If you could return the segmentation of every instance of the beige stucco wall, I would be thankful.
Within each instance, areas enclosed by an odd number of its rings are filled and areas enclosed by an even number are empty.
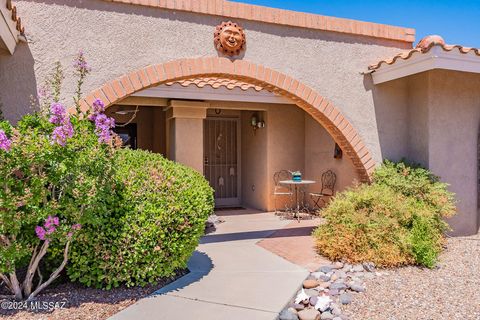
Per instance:
[[[333,154],[335,142],[322,126],[297,106],[291,105],[259,105],[259,108],[267,110],[259,113],[266,123],[266,127],[258,130],[254,133],[250,125],[250,121],[253,111],[242,111],[242,201],[244,205],[266,210],[274,210],[274,184],[273,177],[275,172],[283,169],[292,171],[297,170],[301,171],[304,179],[310,179],[318,182],[306,188],[307,194],[306,202],[310,201],[308,191],[320,191],[321,183],[321,174],[330,169],[336,173],[337,179],[336,191],[340,191],[353,184],[358,177],[352,162],[347,156],[340,159],[334,159]],[[277,205],[280,210],[289,199],[281,196],[277,198]]]
[[[204,171],[204,164],[203,160],[204,156],[203,143],[203,119],[195,118],[175,118],[169,120],[174,132],[171,136],[170,145],[174,146],[170,155],[170,159],[181,163],[192,168],[201,173]]]
[[[408,151],[406,154],[409,161],[415,162],[427,167],[429,166],[429,134],[428,130],[429,126],[430,103],[429,98],[431,94],[430,89],[430,73],[421,73],[408,78],[407,93],[408,98],[405,110],[407,110],[408,115],[405,127],[408,129],[407,139],[408,143]]]
[[[450,184],[450,190],[456,193],[458,215],[449,220],[454,235],[467,235],[477,233],[480,226],[480,219],[478,211],[478,164],[477,145],[480,120],[480,75],[476,74],[443,70],[434,70],[383,83],[373,88],[380,142],[383,158],[399,160],[403,157],[410,161],[418,163],[430,169],[444,181]]]
[[[401,79],[387,82],[374,86],[370,75],[365,75],[365,82],[366,85],[372,93],[374,101],[375,113],[375,118],[371,122],[377,124],[378,136],[378,141],[380,148],[382,159],[388,159],[398,161],[407,156],[408,152],[408,143],[407,145],[409,131],[407,126],[408,120],[408,83],[405,79]]]
[[[441,176],[442,180],[450,183],[450,190],[456,193],[457,201],[458,215],[449,221],[456,235],[465,235],[477,233],[480,222],[478,211],[478,139],[480,120],[480,75],[478,74],[440,70],[429,71],[429,89],[428,140],[429,168],[435,173]]]
[[[274,184],[273,177],[276,172],[282,170],[296,171],[297,170],[303,173],[303,179],[309,178],[305,171],[305,139],[304,118],[305,112],[296,106],[288,105],[280,105],[276,106],[270,106],[267,111],[266,128],[268,139],[267,149],[268,153],[268,187],[269,193],[268,210],[274,210],[274,196],[273,198]],[[284,208],[285,197],[279,197],[277,202],[278,208]]]
[[[331,169],[336,175],[335,193],[341,191],[359,181],[355,168],[349,158],[344,153],[342,159],[335,159],[334,154],[335,142],[322,126],[321,126],[309,115],[305,113],[305,173],[308,178],[319,182],[310,188],[310,191],[319,192],[321,188],[321,177],[324,172]]]
[[[75,53],[80,49],[84,50],[94,70],[85,83],[85,93],[120,75],[150,64],[165,62],[181,58],[218,56],[213,44],[213,28],[225,18],[93,0],[76,1],[58,0],[17,0],[16,4],[24,22],[29,43],[20,45],[23,55],[15,55],[11,64],[24,65],[26,55],[30,57],[23,73],[15,72],[16,77],[10,85],[21,98],[35,93],[35,86],[21,84],[25,81],[37,85],[44,82],[55,61],[59,60],[66,66],[70,66]],[[240,24],[245,28],[247,36],[247,50],[242,58],[283,72],[305,83],[333,101],[358,130],[377,161],[381,159],[381,154],[371,88],[366,87],[361,71],[365,70],[367,65],[387,56],[395,55],[405,43],[323,31],[283,26],[240,20]],[[9,97],[6,116],[14,121],[19,118],[24,103]],[[66,72],[64,99],[72,95],[74,84],[73,76]]]
[[[37,96],[37,84],[38,78],[34,70],[34,59],[28,46],[24,43],[19,43],[13,55],[5,53],[0,53],[0,108],[3,114],[6,119],[16,121],[23,115],[32,111],[32,106],[31,102],[32,98]]]
[[[252,111],[242,111],[240,120],[241,122],[241,172],[242,173],[241,184],[242,203],[246,206],[266,210],[268,205],[269,194],[270,194],[268,179],[269,179],[268,173],[267,130],[264,129],[258,130],[254,135],[250,122]]]
[[[397,135],[397,139],[392,138],[390,143],[396,144],[401,152],[395,152],[393,148],[383,157],[396,160],[401,155],[411,162],[418,163],[428,168],[435,174],[440,176],[441,180],[450,184],[449,189],[456,194],[458,215],[449,220],[453,235],[468,235],[477,233],[480,226],[480,218],[478,208],[478,139],[480,120],[480,75],[471,73],[442,70],[434,70],[392,81],[376,86],[375,90],[377,99],[380,95],[386,104],[380,107],[388,109],[390,115],[379,122],[387,128],[392,137]],[[381,133],[380,138],[386,139],[387,135]]]

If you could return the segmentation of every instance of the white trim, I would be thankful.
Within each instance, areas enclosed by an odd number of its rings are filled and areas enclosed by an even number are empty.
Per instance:
[[[411,57],[406,60],[400,58],[391,65],[383,65],[372,73],[373,83],[377,84],[419,73],[435,69],[442,69],[476,73],[480,73],[480,56],[478,56],[472,51],[468,53],[461,53],[456,47],[451,51],[445,51],[439,46],[435,46],[426,53],[415,52]]]
[[[240,89],[240,88],[228,89],[224,87],[214,88],[207,86],[200,88],[195,85],[192,85],[185,87],[179,84],[174,84],[170,86],[162,85],[151,88],[145,89],[134,94],[131,96],[142,97],[169,98],[174,99],[207,100],[227,101],[246,102],[268,103],[281,104],[290,104],[294,103],[290,99],[280,96],[278,96],[266,90],[257,91],[252,88],[245,90]]]

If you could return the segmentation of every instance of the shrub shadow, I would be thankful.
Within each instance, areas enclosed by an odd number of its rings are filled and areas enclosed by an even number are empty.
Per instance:
[[[50,303],[55,303],[63,309],[73,309],[81,307],[84,304],[100,304],[99,308],[103,308],[107,305],[115,306],[114,314],[124,308],[117,308],[121,306],[125,308],[144,298],[153,297],[178,290],[200,280],[209,273],[213,266],[212,260],[204,253],[195,250],[188,263],[188,270],[181,270],[171,277],[159,279],[157,284],[153,284],[142,287],[138,286],[129,288],[122,286],[110,290],[106,290],[86,287],[78,283],[64,282],[47,288],[34,299],[34,302],[40,304],[43,302]],[[12,310],[8,310],[5,308],[0,308],[0,319],[4,316],[14,316],[18,313],[25,312],[29,314],[43,314],[48,315],[54,313],[56,309],[30,310],[26,309]],[[8,294],[2,282],[0,285],[0,294]],[[0,298],[0,302],[13,300]]]
[[[203,252],[195,251],[190,259],[188,263],[188,268],[190,272],[182,277],[171,283],[154,292],[154,293],[149,296],[153,297],[177,291],[195,282],[197,282],[210,273],[214,266],[209,256]]]

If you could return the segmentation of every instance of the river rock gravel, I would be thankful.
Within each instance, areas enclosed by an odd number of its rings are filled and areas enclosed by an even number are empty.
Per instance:
[[[367,289],[363,294],[352,293],[354,298],[350,304],[341,306],[343,313],[351,320],[435,320],[440,319],[457,320],[480,320],[480,234],[468,237],[449,238],[447,242],[447,248],[441,256],[437,267],[433,269],[414,267],[406,267],[388,270],[376,270],[381,274],[371,279],[365,279]]]

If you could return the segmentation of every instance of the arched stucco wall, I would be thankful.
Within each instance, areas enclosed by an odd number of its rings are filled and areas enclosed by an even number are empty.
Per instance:
[[[390,139],[382,146],[382,135],[391,133],[389,122],[384,123],[385,132],[380,132],[376,110],[388,110],[391,102],[384,99],[378,102],[374,101],[371,84],[360,74],[369,65],[411,47],[411,42],[368,36],[374,30],[369,23],[360,24],[368,29],[357,30],[356,34],[345,32],[335,32],[337,25],[322,29],[321,24],[314,28],[297,27],[273,22],[267,23],[239,15],[230,16],[228,12],[214,14],[184,11],[170,8],[134,5],[125,3],[95,0],[14,0],[26,30],[27,43],[21,43],[17,48],[29,54],[29,62],[24,55],[13,54],[6,67],[0,61],[0,91],[6,118],[15,122],[28,107],[29,97],[37,92],[35,86],[25,87],[24,82],[41,87],[49,77],[56,61],[60,61],[65,68],[65,76],[61,100],[66,104],[71,104],[75,88],[75,79],[69,67],[78,50],[83,49],[93,70],[84,83],[84,92],[89,92],[109,81],[129,72],[146,66],[185,58],[218,56],[212,40],[215,26],[226,20],[235,20],[245,29],[247,38],[247,49],[238,59],[247,60],[287,74],[329,98],[354,127],[362,138],[376,163],[382,162],[383,156],[402,150],[397,143],[405,143],[400,139]],[[18,66],[29,66],[28,73],[18,72]],[[166,3],[151,0],[149,3]]]
[[[195,77],[199,78],[216,76],[237,79],[263,87],[267,90],[286,97],[292,100],[321,124],[351,159],[362,181],[368,181],[369,177],[375,166],[375,162],[357,131],[336,106],[330,101],[305,84],[287,75],[269,68],[243,60],[232,61],[226,58],[211,57],[205,58],[181,59],[155,65],[151,65],[131,72],[116,79],[110,81],[92,92],[81,101],[81,110],[88,110],[92,105],[95,99],[101,99],[108,107],[137,92],[147,88],[182,79]]]

